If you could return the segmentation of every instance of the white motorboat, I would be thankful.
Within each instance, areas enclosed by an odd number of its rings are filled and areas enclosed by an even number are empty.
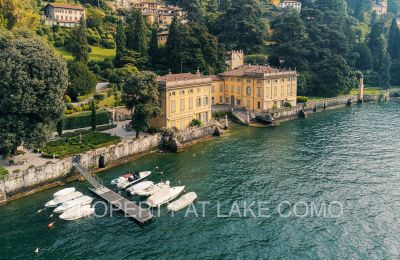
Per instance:
[[[129,191],[131,195],[133,195],[137,194],[137,192],[148,188],[154,186],[154,183],[151,181],[144,181],[134,185],[127,189],[128,193]]]
[[[68,201],[71,200],[78,198],[84,195],[80,192],[75,192],[77,191],[70,193],[69,193],[63,196],[60,196],[50,201],[45,204],[45,207],[50,208],[57,207],[58,205]]]
[[[56,208],[54,209],[54,213],[62,213],[69,209],[70,209],[76,206],[81,206],[90,204],[93,200],[93,198],[89,196],[83,196],[72,200],[68,201],[62,204]]]
[[[67,188],[57,191],[59,192],[54,193],[53,197],[55,198],[59,197],[64,196],[70,193],[75,192],[75,188],[73,187],[69,187],[71,188]]]
[[[133,174],[132,173],[128,173],[126,174],[121,176],[117,178],[112,180],[111,183],[113,185],[117,185],[119,181],[127,179],[130,177],[133,177]]]
[[[76,206],[67,210],[59,216],[60,219],[67,220],[72,221],[70,220],[75,220],[92,215],[95,211],[94,207],[91,207],[91,205],[86,205],[82,206]]]
[[[150,207],[158,207],[174,199],[184,190],[185,186],[179,186],[177,187],[172,187],[174,188],[166,187],[164,188],[155,194],[149,197],[146,202]]]
[[[197,194],[194,192],[190,192],[186,194],[181,196],[180,198],[174,201],[166,207],[170,211],[177,211],[182,209],[188,206],[193,203],[193,201],[197,199]]]
[[[126,179],[124,178],[119,178],[119,180],[117,184],[117,187],[120,189],[125,189],[133,185],[140,182],[146,178],[151,174],[151,171],[143,171],[145,172],[140,172],[137,174],[133,174],[133,176]]]
[[[163,188],[168,187],[170,187],[170,182],[168,181],[164,182],[163,182],[156,184],[152,185],[152,186],[145,189],[139,190],[136,193],[137,195],[142,196],[150,196],[158,192]]]

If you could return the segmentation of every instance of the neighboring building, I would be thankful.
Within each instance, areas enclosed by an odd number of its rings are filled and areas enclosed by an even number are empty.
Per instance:
[[[161,47],[161,45],[166,45],[169,33],[169,31],[164,31],[157,34],[158,41],[158,43]]]
[[[250,111],[257,112],[261,112],[272,109],[279,109],[284,107],[286,102],[290,103],[292,106],[296,106],[297,92],[297,79],[298,75],[296,71],[292,70],[285,70],[274,68],[268,66],[250,65],[246,65],[241,67],[221,73],[213,77],[213,85],[211,91],[212,96],[211,101],[212,104],[228,104],[232,106],[243,107]]]
[[[397,25],[400,27],[400,18],[396,18]]]
[[[243,51],[231,51],[229,52],[228,53],[228,59],[226,63],[228,65],[228,69],[232,69],[231,70],[244,65],[244,55]]]
[[[111,6],[114,10],[123,9],[127,9],[132,8],[135,4],[139,2],[139,0],[116,0],[112,2],[110,2],[110,8]]]
[[[157,2],[139,2],[134,5],[134,7],[140,10],[142,14],[147,20],[148,22],[153,23],[158,23],[160,28],[166,30],[171,24],[174,17],[176,16],[180,18],[182,23],[184,21],[183,19],[184,13],[182,8],[175,6],[169,5],[165,5],[161,3]]]
[[[281,8],[292,8],[296,10],[296,11],[300,13],[301,11],[301,3],[300,1],[292,0],[285,0],[285,1],[280,3],[279,6]]]
[[[208,123],[211,119],[211,89],[212,81],[211,77],[207,77],[203,76],[199,73],[193,74],[189,73],[173,74],[170,73],[158,78],[159,87],[161,99],[162,115],[152,120],[151,124],[153,127],[164,128],[162,127],[171,128],[175,127],[179,129],[184,129],[189,127],[193,119],[198,119],[203,123]]]
[[[386,15],[388,10],[388,5],[387,0],[375,0],[375,4],[373,6],[373,11],[376,12],[377,15]]]
[[[81,18],[85,16],[85,11],[83,7],[79,6],[59,3],[48,3],[45,8],[45,12],[46,18],[45,23],[49,25],[59,25],[65,27],[72,27],[79,24]]]

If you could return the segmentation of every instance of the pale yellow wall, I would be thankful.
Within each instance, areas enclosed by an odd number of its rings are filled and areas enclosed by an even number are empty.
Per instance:
[[[296,77],[290,76],[286,76],[283,78],[275,78],[263,80],[263,79],[232,77],[227,77],[222,80],[214,81],[214,88],[212,93],[212,97],[214,101],[214,104],[228,104],[240,107],[244,107],[251,111],[260,112],[275,108],[282,108],[286,101],[290,102],[292,106],[296,106],[297,88],[297,81]],[[223,87],[221,92],[220,87],[221,83]],[[232,95],[234,99],[232,103]]]
[[[206,123],[210,121],[212,116],[211,109],[211,85],[204,84],[202,85],[182,87],[171,89],[161,91],[162,115],[162,116],[152,120],[151,125],[160,128],[164,127],[171,128],[175,127],[179,129],[184,129],[189,127],[193,119],[199,119],[202,123]]]

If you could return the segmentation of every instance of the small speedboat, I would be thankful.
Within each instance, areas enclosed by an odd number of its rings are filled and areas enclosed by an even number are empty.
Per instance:
[[[166,187],[164,188],[155,194],[151,196],[147,199],[146,204],[150,206],[151,207],[158,207],[176,198],[179,194],[183,192],[185,186],[180,186],[176,187],[172,187],[174,188]]]
[[[77,191],[70,193],[69,193],[63,196],[60,196],[50,201],[45,204],[45,207],[50,208],[57,207],[58,205],[68,201],[71,200],[78,198],[84,195],[80,192],[75,192]]]
[[[73,207],[86,205],[90,204],[93,200],[93,198],[89,196],[83,196],[72,200],[68,201],[62,204],[56,208],[54,209],[54,213],[62,213],[69,209],[73,208]]]
[[[75,220],[92,215],[95,211],[94,207],[91,207],[91,205],[85,205],[81,206],[76,206],[67,210],[59,216],[60,219],[67,220],[72,221],[70,220]]]
[[[154,183],[151,181],[144,181],[134,185],[127,189],[128,193],[129,191],[131,195],[136,195],[137,193],[138,192],[149,188],[150,187],[154,186]]]
[[[170,211],[177,211],[182,209],[188,206],[193,203],[193,201],[197,199],[197,194],[194,192],[190,192],[182,196],[178,199],[174,201],[166,207]]]
[[[145,172],[140,172],[136,174],[133,174],[133,176],[126,179],[124,178],[120,178],[117,184],[117,187],[120,189],[125,189],[135,184],[140,182],[146,178],[151,174],[151,171],[143,171]]]
[[[145,189],[139,190],[136,193],[137,195],[142,196],[150,196],[156,193],[162,189],[166,187],[170,187],[170,182],[168,181],[164,182],[163,182],[156,184],[155,184]]]
[[[59,197],[64,196],[70,193],[75,192],[75,188],[73,187],[69,187],[71,188],[66,188],[59,191],[55,193],[54,193],[53,197],[55,198]]]
[[[126,174],[121,176],[117,178],[112,180],[111,183],[113,185],[119,184],[117,183],[121,180],[120,179],[124,180],[122,179],[128,179],[129,177],[133,177],[133,174],[132,173],[128,173]]]

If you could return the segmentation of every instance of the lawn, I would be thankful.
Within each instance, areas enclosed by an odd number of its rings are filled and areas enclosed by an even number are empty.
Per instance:
[[[80,136],[65,138],[60,140],[49,142],[46,145],[41,151],[43,152],[43,156],[49,158],[53,158],[53,154],[58,158],[63,158],[85,152],[90,150],[99,148],[115,144],[121,141],[121,137],[113,136],[107,133],[95,132],[90,132],[92,133],[82,134],[82,139],[80,142]]]
[[[115,97],[114,95],[110,95],[112,96],[108,97],[105,99],[99,102],[99,106],[102,107],[114,107],[115,105]]]
[[[92,51],[89,55],[89,59],[95,61],[102,61],[107,58],[112,59],[115,57],[116,50],[114,49],[109,49],[97,46],[91,46],[92,50]],[[61,48],[56,48],[56,50],[64,59],[68,60],[72,60],[73,58],[70,52],[64,48],[63,47]]]
[[[377,95],[381,93],[382,93],[383,89],[379,88],[374,88],[370,87],[372,88],[365,88],[364,91],[364,95]],[[358,93],[358,89],[352,89],[350,93],[350,95],[357,95]]]

